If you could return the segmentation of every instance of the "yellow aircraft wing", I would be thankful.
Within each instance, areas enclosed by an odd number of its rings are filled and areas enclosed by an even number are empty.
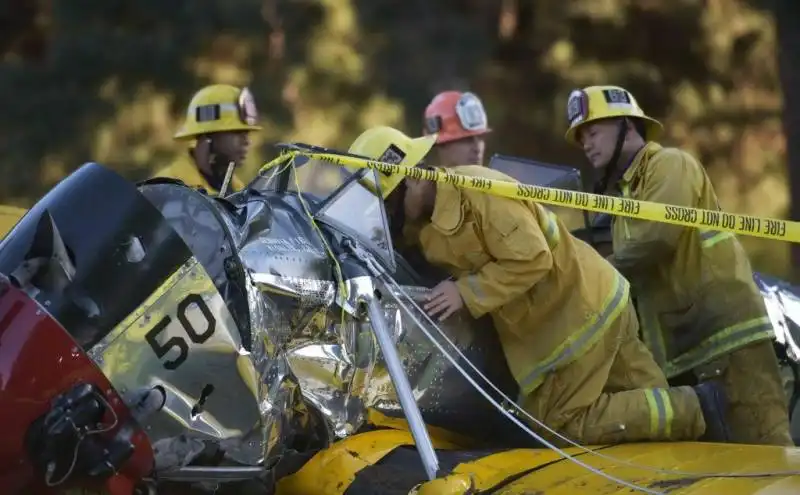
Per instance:
[[[406,431],[387,429],[359,434],[340,441],[316,455],[297,472],[279,481],[276,494],[362,495],[382,493],[388,495],[459,495],[494,494],[498,495],[525,494],[548,495],[602,494],[632,494],[636,492],[572,462],[547,449],[460,450],[455,444],[434,439],[441,467],[440,479],[426,483],[421,461],[412,446],[414,441]],[[567,452],[589,465],[605,473],[645,488],[652,493],[730,495],[787,495],[800,493],[800,474],[792,475],[792,471],[800,473],[800,448],[683,442],[679,443],[647,443],[592,447],[593,451],[613,459],[602,458],[572,447]],[[764,476],[735,478],[702,475],[715,473],[738,474],[756,473],[769,474]]]

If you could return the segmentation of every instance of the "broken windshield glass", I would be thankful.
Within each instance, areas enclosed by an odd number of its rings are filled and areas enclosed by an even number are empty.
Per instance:
[[[355,238],[383,260],[393,271],[395,267],[394,252],[384,202],[375,192],[376,174],[375,170],[351,170],[331,162],[303,157],[294,157],[294,166],[287,164],[277,166],[254,181],[250,186],[263,192],[275,189],[280,171],[290,167],[288,183],[288,190],[299,194],[314,205],[315,218]]]

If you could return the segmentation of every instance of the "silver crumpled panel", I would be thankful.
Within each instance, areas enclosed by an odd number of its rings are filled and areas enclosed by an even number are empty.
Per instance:
[[[283,276],[277,273],[264,273],[253,270],[252,276],[266,300],[276,300],[292,293],[296,303],[277,304],[288,326],[274,329],[280,334],[288,362],[299,383],[304,399],[325,417],[336,437],[341,438],[357,432],[364,424],[370,411],[393,417],[402,417],[399,401],[366,316],[355,318],[332,303],[336,284],[333,280],[314,279],[317,274],[308,273],[303,276]],[[472,389],[395,301],[397,291],[384,289],[385,295],[382,301],[384,312],[418,403],[426,419],[438,417],[447,423],[451,417],[461,415],[468,424],[476,416],[465,411],[485,412],[486,402],[473,394],[464,394]],[[482,355],[487,351],[502,361],[502,353],[495,341],[491,350],[484,347],[485,339],[475,339],[485,327],[486,321],[476,322],[464,310],[438,325],[461,349]],[[242,251],[244,265],[251,267],[258,266],[257,259],[263,259],[264,250],[250,249],[246,244]],[[429,291],[421,287],[404,287],[403,291],[420,302]],[[424,321],[423,316],[416,313],[417,321]],[[254,239],[263,247],[265,242]]]
[[[273,465],[294,439],[320,435],[320,418],[328,442],[357,432],[373,414],[402,418],[396,394],[366,315],[345,313],[335,302],[339,288],[357,283],[353,279],[337,283],[332,258],[304,217],[285,200],[259,198],[256,205],[219,202],[181,185],[159,184],[146,195],[159,208],[196,255],[163,283],[162,287],[91,350],[91,356],[125,398],[153,387],[163,387],[168,398],[164,409],[148,417],[143,425],[156,450],[158,471],[189,464],[208,442],[219,446],[230,461],[247,465]],[[383,311],[426,422],[453,427],[460,422],[476,431],[487,429],[480,418],[486,404],[444,358],[397,303],[398,291],[381,287]],[[475,321],[464,311],[440,325],[461,350],[478,356],[491,355],[503,358],[497,341],[486,341],[485,321]],[[404,286],[403,291],[420,301],[428,289]]]
[[[134,312],[91,349],[90,356],[124,398],[131,396],[144,389],[163,387],[167,401],[162,409],[147,418],[144,428],[154,446],[158,470],[177,467],[163,463],[179,462],[182,466],[193,460],[189,457],[180,459],[175,456],[173,442],[181,444],[210,440],[220,445],[231,459],[241,463],[255,465],[263,458],[261,443],[264,432],[263,410],[271,408],[262,379],[255,365],[264,358],[262,346],[252,353],[243,349],[238,329],[212,280],[196,259],[192,259],[176,272]],[[158,455],[161,449],[170,454],[163,458]],[[197,449],[186,449],[193,454]]]
[[[196,256],[170,277],[138,308],[89,351],[90,355],[124,397],[134,397],[145,388],[162,387],[166,394],[166,404],[160,411],[146,418],[143,426],[155,449],[157,471],[183,466],[192,461],[208,443],[218,446],[229,460],[244,465],[269,464],[281,455],[287,440],[302,423],[297,424],[303,407],[297,382],[281,349],[272,339],[280,314],[260,293],[247,272],[242,269],[237,273],[238,260],[236,243],[244,234],[231,229],[235,225],[214,199],[185,186],[173,184],[144,185],[140,190],[162,213]]]

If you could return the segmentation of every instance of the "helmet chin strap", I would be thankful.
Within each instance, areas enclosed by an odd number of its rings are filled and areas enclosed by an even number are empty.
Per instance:
[[[606,165],[602,179],[598,182],[595,188],[595,193],[600,194],[604,194],[611,183],[612,176],[615,177],[614,183],[616,180],[617,170],[619,167],[619,162],[627,131],[627,119],[623,118],[619,122],[618,132],[616,141],[614,151],[610,159]]]
[[[201,175],[208,181],[209,185],[218,191],[221,191],[226,179],[230,180],[228,173],[230,171],[230,166],[234,159],[226,154],[222,153],[215,146],[213,138],[208,134],[199,137],[199,139],[207,140],[206,156],[196,156],[196,147],[188,150],[190,157],[194,160]],[[199,160],[206,161],[206,167],[200,166]]]

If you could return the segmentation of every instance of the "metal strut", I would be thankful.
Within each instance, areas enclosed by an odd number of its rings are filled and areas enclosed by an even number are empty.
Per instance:
[[[439,462],[430,437],[399,357],[380,303],[373,290],[369,295],[364,295],[362,300],[366,303],[369,318],[380,348],[386,362],[389,374],[397,393],[398,398],[408,423],[423,465],[429,480],[433,480],[437,478],[439,470]],[[385,271],[372,255],[355,242],[349,239],[344,241],[344,246],[363,262],[375,278],[380,279],[386,275]]]

